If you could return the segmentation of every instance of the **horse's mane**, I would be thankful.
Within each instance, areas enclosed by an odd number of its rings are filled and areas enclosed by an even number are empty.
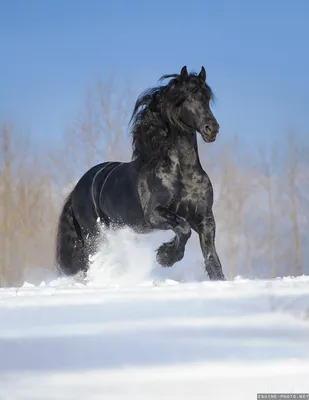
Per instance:
[[[196,73],[190,73],[186,80],[186,84],[179,84],[182,77],[178,74],[163,75],[159,80],[159,83],[166,79],[171,79],[166,85],[151,88],[143,92],[138,98],[135,105],[130,122],[132,126],[131,130],[133,142],[133,151],[132,158],[143,164],[152,161],[158,161],[164,159],[168,159],[168,151],[175,141],[176,136],[189,128],[179,119],[178,107],[185,99],[188,95],[196,90],[201,83]],[[206,84],[210,99],[213,99],[213,94],[211,88]]]

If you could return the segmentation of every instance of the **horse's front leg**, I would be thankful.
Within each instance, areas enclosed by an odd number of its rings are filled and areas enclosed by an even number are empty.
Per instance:
[[[208,274],[210,280],[225,280],[225,277],[223,273],[221,264],[216,250],[215,243],[215,238],[216,228],[215,221],[212,210],[211,210],[206,213],[204,218],[198,226],[198,231],[200,243],[204,258],[205,263],[205,267]]]
[[[151,229],[173,230],[175,234],[174,240],[164,243],[157,249],[157,259],[158,263],[165,267],[171,267],[175,263],[183,258],[186,244],[191,234],[191,228],[188,222],[183,218],[170,210],[166,207],[158,206],[147,212],[145,216]]]

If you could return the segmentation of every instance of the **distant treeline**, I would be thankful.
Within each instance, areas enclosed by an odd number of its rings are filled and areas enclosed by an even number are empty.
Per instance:
[[[9,121],[0,121],[0,286],[17,286],[23,283],[25,278],[32,275],[43,278],[54,270],[55,229],[61,205],[71,187],[86,169],[103,160],[129,160],[131,156],[131,144],[128,126],[134,96],[131,90],[120,91],[114,90],[112,81],[103,82],[99,81],[88,91],[83,109],[76,120],[64,133],[58,147],[48,147],[36,153],[33,149],[31,138],[24,135]],[[272,278],[279,276],[309,274],[309,241],[308,237],[309,219],[309,141],[295,132],[283,134],[281,140],[250,159],[239,145],[241,135],[218,141],[210,146],[200,142],[199,150],[204,168],[209,174],[214,186],[215,196],[214,211],[217,223],[217,247],[226,274],[230,279],[239,274],[246,277]]]

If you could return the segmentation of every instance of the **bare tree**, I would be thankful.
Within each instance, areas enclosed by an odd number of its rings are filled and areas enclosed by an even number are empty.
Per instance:
[[[130,139],[128,133],[128,126],[131,110],[133,106],[133,97],[132,92],[128,87],[117,92],[117,87],[112,79],[105,81],[98,80],[87,92],[83,109],[79,114],[75,123],[66,133],[66,142],[70,144],[70,149],[74,159],[79,161],[77,167],[83,166],[84,171],[97,163],[109,160],[126,160],[130,157],[131,149]]]
[[[297,144],[295,140],[295,135],[291,134],[288,137],[288,149],[289,153],[288,158],[288,181],[290,200],[290,211],[289,216],[292,224],[293,234],[293,239],[295,255],[296,267],[296,274],[301,276],[302,272],[301,247],[301,243],[299,227],[298,216],[298,203],[297,184],[299,161],[299,150]]]
[[[53,197],[51,195],[51,183],[49,174],[44,172],[44,167],[33,153],[27,136],[22,135],[11,126],[3,123],[0,133],[0,159],[4,161],[0,165],[0,274],[0,286],[18,285],[23,282],[29,268],[34,268],[35,265],[43,271],[51,268],[52,264],[51,257],[53,251],[51,243],[51,234],[55,226],[56,217]]]
[[[260,180],[263,188],[266,192],[267,204],[268,210],[267,214],[268,224],[267,223],[268,230],[267,228],[266,242],[268,246],[268,254],[270,270],[270,277],[275,278],[276,276],[276,260],[275,239],[276,241],[275,232],[275,211],[274,196],[275,198],[273,179],[272,165],[268,159],[267,161],[267,156],[265,152],[261,152],[262,164],[262,169],[263,173]],[[272,154],[272,164],[275,160],[275,154]]]
[[[8,273],[9,275],[9,258],[10,236],[12,221],[12,215],[10,207],[11,195],[12,191],[11,184],[12,167],[11,163],[12,157],[12,151],[10,137],[10,132],[12,128],[3,123],[1,127],[0,138],[0,153],[1,155],[0,160],[4,160],[1,166],[0,182],[1,216],[0,226],[1,230],[0,250],[0,285],[2,286],[6,284]]]

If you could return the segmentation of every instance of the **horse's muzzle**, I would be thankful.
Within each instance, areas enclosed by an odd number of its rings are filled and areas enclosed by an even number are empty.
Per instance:
[[[215,124],[206,124],[203,128],[201,133],[203,140],[209,143],[212,142],[214,142],[219,131],[219,124],[217,123],[213,123]]]

